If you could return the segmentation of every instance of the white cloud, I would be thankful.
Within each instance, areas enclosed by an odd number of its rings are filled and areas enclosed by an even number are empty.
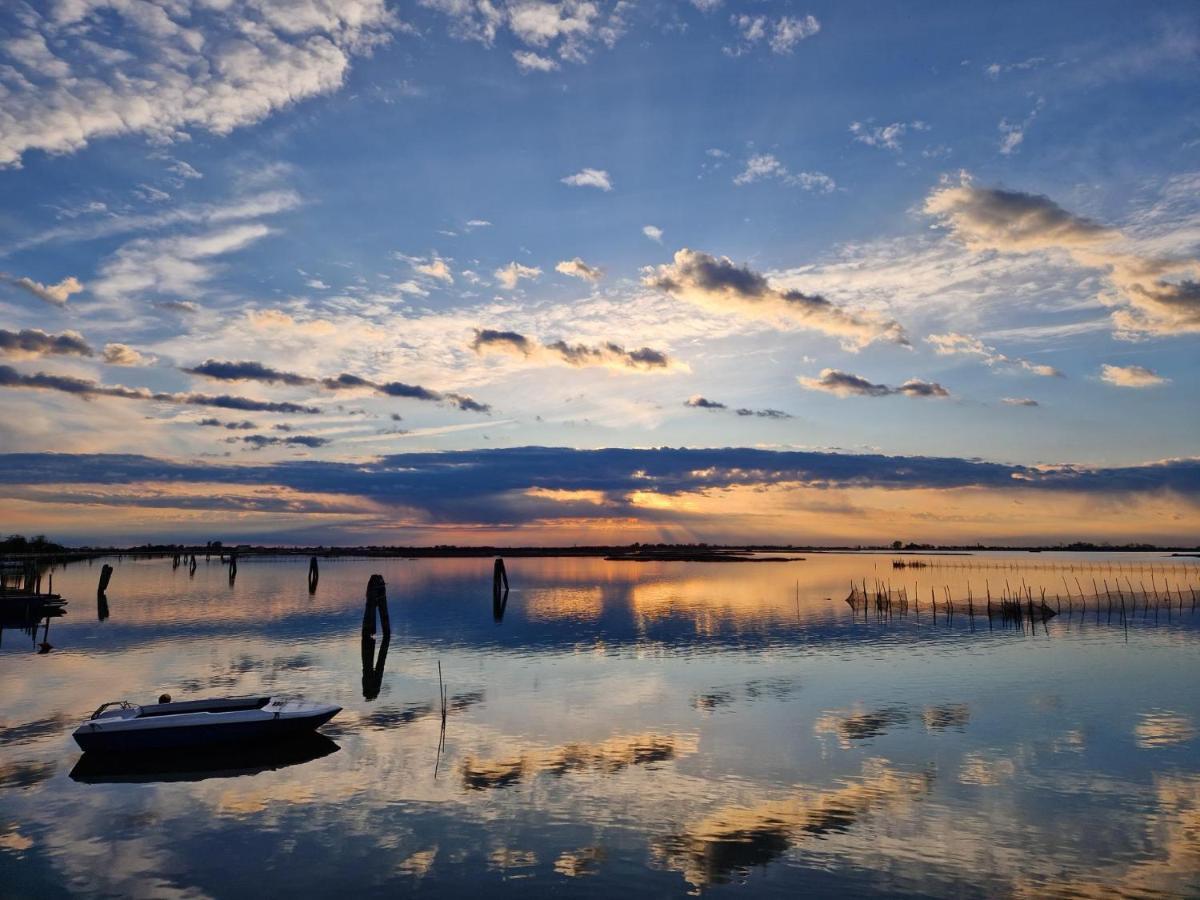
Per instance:
[[[56,207],[56,218],[71,220],[83,216],[100,215],[108,212],[107,204],[100,201],[89,201],[76,206],[62,207]]]
[[[214,225],[278,214],[301,206],[301,196],[288,188],[249,194],[243,198],[214,204],[186,204],[152,213],[110,215],[90,222],[56,226],[0,249],[0,254],[7,254],[54,242],[94,240],[131,232],[146,231],[161,232],[172,226],[185,225]]]
[[[529,50],[518,50],[513,52],[513,57],[521,71],[525,73],[534,72],[549,72],[559,69],[558,63],[554,60]]]
[[[593,22],[600,12],[595,3],[577,0],[553,3],[542,0],[518,0],[508,6],[509,28],[522,42],[532,46],[545,47],[558,38],[586,35],[591,31]]]
[[[1101,379],[1106,382],[1115,386],[1129,388],[1142,388],[1160,385],[1169,381],[1151,369],[1137,365],[1121,366],[1104,364],[1101,369]]]
[[[137,196],[144,201],[151,203],[157,203],[164,202],[170,199],[171,195],[167,192],[145,183],[142,183],[137,185],[133,192]]]
[[[980,356],[988,366],[995,367],[1009,366],[1018,367],[1033,374],[1045,377],[1062,377],[1062,373],[1051,365],[1035,363],[1026,359],[1009,357],[974,336],[951,332],[943,334],[931,334],[925,339],[933,345],[937,355],[950,355],[963,354]]]
[[[790,54],[799,42],[818,33],[821,27],[819,21],[813,16],[795,17],[783,16],[773,22],[765,15],[734,14],[730,20],[738,34],[737,44],[723,48],[726,55],[739,56],[752,50],[757,45],[765,41],[773,53],[784,55]]]
[[[836,190],[836,182],[829,176],[820,172],[803,172],[793,173],[772,154],[757,154],[748,159],[744,171],[734,177],[733,182],[737,185],[749,184],[759,180],[776,179],[789,186],[799,187],[807,191],[816,191],[822,193],[829,193]]]
[[[644,236],[651,240],[661,244],[664,233],[662,229],[654,225],[646,225],[641,229]]]
[[[492,46],[499,29],[505,21],[505,10],[489,0],[417,0],[421,6],[438,11],[451,19],[450,33],[458,39],[478,41],[486,46]]]
[[[52,52],[48,46],[44,37],[39,32],[30,30],[17,37],[5,41],[2,46],[4,53],[12,60],[25,69],[28,74],[36,77],[67,78],[71,73],[70,65]]]
[[[594,283],[600,281],[603,276],[603,272],[600,268],[589,265],[578,256],[572,259],[558,262],[555,268],[559,273]]]
[[[789,54],[799,42],[818,33],[821,25],[813,15],[807,15],[802,18],[783,16],[775,23],[774,30],[769,42],[772,51],[778,54]]]
[[[1002,74],[1015,71],[1030,70],[1037,68],[1046,61],[1044,57],[1032,57],[1025,60],[1013,63],[1002,64],[994,62],[986,66],[984,70],[987,75],[994,80],[998,78]]]
[[[1018,122],[1013,122],[1007,119],[1002,119],[997,127],[1001,133],[1000,151],[1001,155],[1010,155],[1016,152],[1024,140],[1026,132],[1033,123],[1044,104],[1043,98],[1039,98],[1031,112],[1025,119]]]
[[[393,285],[394,289],[404,294],[424,297],[429,295],[429,291],[413,280],[405,280],[407,281],[397,283]]]
[[[68,276],[56,284],[46,285],[27,277],[18,277],[0,276],[11,285],[21,289],[47,303],[61,307],[66,305],[70,296],[83,291],[83,284],[73,276]]]
[[[200,172],[187,162],[180,160],[175,160],[168,168],[169,171],[183,179],[199,179],[204,176]]]
[[[107,343],[104,348],[103,355],[104,363],[125,367],[147,365],[154,361],[154,357],[145,355],[125,344],[119,343]]]
[[[485,227],[489,227],[493,224],[490,221],[482,219],[472,219],[467,221],[464,227],[465,230],[469,231]]]
[[[452,285],[454,279],[452,271],[448,263],[441,257],[435,256],[427,261],[423,260],[411,260],[413,270],[420,274]]]
[[[199,292],[204,284],[216,274],[218,268],[213,259],[242,249],[271,233],[271,229],[264,224],[247,222],[196,234],[157,238],[138,238],[124,245],[101,267],[100,276],[92,285],[93,295],[108,301],[123,301],[144,293],[187,295]]]
[[[549,71],[558,66],[548,53],[552,53],[562,60],[577,63],[584,63],[598,44],[611,48],[627,29],[624,17],[633,4],[627,0],[617,0],[604,14],[601,3],[590,0],[453,0],[417,0],[422,6],[440,12],[450,20],[450,34],[458,39],[475,41],[487,47],[494,46],[498,35],[506,28],[518,42],[543,53],[520,50],[513,54],[522,71]]]
[[[50,15],[27,14],[15,39],[3,45],[4,55],[21,65],[28,65],[47,35],[71,58],[87,59],[87,65],[69,73],[65,61],[42,58],[37,79],[9,78],[0,110],[0,166],[19,166],[23,153],[34,148],[50,153],[74,152],[96,138],[133,133],[171,142],[193,127],[221,134],[258,121],[286,105],[340,88],[354,56],[387,39],[395,21],[384,0],[347,0],[275,6],[255,0],[228,0],[196,7],[99,0],[78,0],[58,5]],[[135,41],[144,52],[137,58],[114,46],[115,34],[123,44]]]
[[[593,187],[609,193],[613,188],[608,171],[592,168],[584,168],[580,172],[561,178],[561,182],[570,186],[579,187]]]
[[[873,125],[869,119],[866,123],[857,121],[851,122],[850,131],[854,136],[854,140],[870,146],[886,149],[896,152],[902,151],[901,138],[910,131],[928,131],[929,127],[925,122],[918,120],[911,122],[895,122],[885,125]]]
[[[499,283],[505,288],[509,290],[515,289],[521,279],[536,279],[543,273],[539,267],[529,267],[513,261],[506,266],[496,269],[493,274]]]

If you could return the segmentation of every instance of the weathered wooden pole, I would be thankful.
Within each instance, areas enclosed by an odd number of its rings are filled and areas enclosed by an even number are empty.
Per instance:
[[[104,564],[101,571],[97,590],[98,596],[104,596],[105,594],[113,573],[113,569],[109,564]]]
[[[319,570],[317,556],[312,556],[310,562],[308,576],[308,588],[310,595],[316,592],[319,579]]]
[[[189,576],[194,576],[197,568],[197,559],[195,554],[193,553],[190,558],[189,569]]]
[[[493,576],[493,613],[494,621],[498,623],[502,621],[508,600],[509,586],[505,565],[502,558],[497,558],[494,563]]]
[[[365,598],[362,626],[362,633],[364,637],[369,637],[375,635],[376,631],[376,616],[374,603],[369,588]]]
[[[381,575],[375,574],[370,577],[366,592],[363,624],[362,629],[364,635],[374,635],[376,631],[376,611],[385,637],[390,636],[390,620],[387,603],[386,592],[386,585]]]
[[[229,558],[229,573],[228,575],[230,584],[234,583],[237,573],[237,558],[236,554],[231,554]]]

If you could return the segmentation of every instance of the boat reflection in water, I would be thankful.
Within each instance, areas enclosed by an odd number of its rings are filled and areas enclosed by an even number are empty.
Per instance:
[[[341,748],[334,741],[318,733],[281,743],[253,745],[240,748],[221,748],[215,750],[116,755],[84,753],[70,772],[70,778],[77,782],[89,784],[181,782],[193,782],[211,779],[250,776],[311,762],[337,752]]]

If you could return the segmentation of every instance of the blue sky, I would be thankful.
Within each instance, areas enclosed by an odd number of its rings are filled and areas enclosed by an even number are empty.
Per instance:
[[[167,2],[69,0],[6,6],[0,30],[0,453],[108,453],[258,466],[308,460],[345,464],[404,454],[516,447],[722,447],[978,459],[1007,464],[1119,467],[1197,456],[1200,223],[1200,19],[1193,4],[974,4],[515,2]],[[120,517],[112,497],[38,498],[34,483],[16,502],[20,524],[62,529],[93,512]],[[619,532],[631,524],[627,488],[613,488],[593,516],[545,514],[545,527]],[[1186,513],[1175,525],[1144,523],[1156,535],[1196,533],[1196,492],[1174,481],[1155,486],[1155,502]],[[674,507],[676,536],[721,534],[709,515],[666,489],[646,507]],[[399,508],[390,494],[369,521],[395,520],[416,540],[435,511]],[[201,527],[165,513],[124,533]],[[979,510],[963,534],[1010,537]],[[337,538],[347,524],[316,517],[315,532]],[[923,495],[907,509],[917,530],[930,500]]]

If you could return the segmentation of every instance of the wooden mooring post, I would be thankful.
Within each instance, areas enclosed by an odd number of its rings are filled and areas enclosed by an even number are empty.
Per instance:
[[[509,591],[509,585],[505,565],[502,558],[497,558],[494,563],[493,576],[493,613],[494,621],[498,623],[502,621],[506,608]]]
[[[319,569],[317,557],[313,556],[310,560],[308,575],[308,590],[310,594],[314,594],[317,589],[319,578]]]
[[[493,580],[493,594],[498,595],[502,592],[507,593],[509,589],[509,583],[504,562],[502,558],[497,558],[494,563]]]
[[[113,568],[108,564],[104,564],[100,574],[97,591],[98,596],[103,596],[105,595],[113,573]]]
[[[376,613],[385,638],[390,635],[390,620],[387,602],[386,585],[381,575],[375,574],[370,577],[366,592],[362,630],[363,635],[370,636],[376,634]]]

